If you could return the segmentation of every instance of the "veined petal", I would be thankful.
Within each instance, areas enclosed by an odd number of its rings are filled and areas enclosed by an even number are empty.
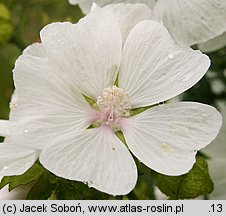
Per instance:
[[[37,151],[29,149],[27,149],[17,145],[7,144],[1,143],[0,146],[0,176],[4,176],[19,175],[23,173],[32,166],[35,162],[39,155]]]
[[[215,37],[220,35],[226,31],[226,1],[222,0],[169,0],[158,0],[154,9],[155,16],[162,20],[164,24],[167,28],[177,43],[181,45],[186,45],[190,46],[199,43],[205,42]]]
[[[128,4],[130,3],[124,4],[126,3],[120,4],[111,4],[106,6],[105,8],[113,13],[116,17],[120,26],[121,31],[122,35],[123,43],[124,43],[129,33],[136,24],[143,20],[146,20],[151,19],[152,13],[149,7],[143,4]]]
[[[30,55],[36,57],[44,57],[42,58],[46,57],[46,52],[44,47],[42,43],[32,43],[34,44],[30,45],[24,49],[23,54]]]
[[[83,13],[87,14],[90,10],[93,3],[94,2],[98,4],[98,5],[102,7],[108,5],[108,4],[125,3],[135,3],[133,4],[140,3],[145,4],[152,9],[154,6],[156,1],[154,0],[135,0],[137,1],[131,0],[94,0],[69,0],[69,3],[73,5],[79,4],[80,7],[83,12]]]
[[[30,55],[24,54],[17,60],[14,72],[14,78],[16,90],[19,99],[15,105],[13,111],[10,115],[10,132],[12,143],[22,143],[27,146],[31,145],[35,148],[40,149],[54,139],[63,134],[70,131],[74,134],[78,130],[83,130],[90,125],[90,123],[95,112],[85,100],[81,94],[77,92],[73,84],[70,79],[66,80],[60,73],[60,70],[53,65],[48,58],[42,58]]]
[[[223,34],[204,43],[198,44],[198,48],[202,51],[207,53],[209,52],[213,52],[218,50],[226,46],[226,32],[223,33]]]
[[[41,30],[41,40],[45,47],[49,57],[53,63],[60,69],[61,73],[68,77],[82,92],[84,94],[95,100],[101,94],[102,90],[108,86],[113,84],[116,78],[121,59],[122,39],[119,26],[116,19],[113,14],[106,10],[96,10],[82,19],[77,24],[65,23],[55,23],[48,25]]]
[[[175,45],[166,28],[157,22],[155,21],[147,20],[139,23],[133,28],[126,40],[123,50],[123,54],[121,67],[119,75],[119,86],[129,95],[133,107],[139,107],[151,105],[167,100],[178,95],[191,87],[203,77],[210,65],[210,59],[199,51],[195,51],[189,48],[180,48]]]
[[[137,171],[135,163],[131,155],[126,147],[116,136],[112,131],[107,128],[97,128],[95,129],[89,129],[82,133],[79,133],[71,139],[66,138],[60,142],[48,147],[41,153],[40,162],[49,170],[58,176],[72,180],[87,182],[90,187],[93,187],[101,191],[114,195],[121,195],[129,193],[135,186],[137,178]]]
[[[3,136],[4,137],[9,135],[10,133],[9,125],[9,121],[7,120],[0,120],[0,136]]]
[[[222,124],[222,118],[219,112],[211,106],[198,103],[188,102],[178,102],[180,103],[167,104],[154,107],[147,110],[136,116],[122,120],[122,130],[129,148],[136,157],[142,162],[149,167],[160,173],[168,175],[180,175],[189,171],[195,161],[196,152],[210,143],[217,135]]]

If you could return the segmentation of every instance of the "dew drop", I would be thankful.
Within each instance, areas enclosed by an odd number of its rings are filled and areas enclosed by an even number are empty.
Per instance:
[[[169,59],[173,59],[175,57],[174,54],[169,54],[168,57]]]
[[[26,129],[25,128],[24,133],[28,133],[28,130]]]
[[[62,41],[62,38],[58,38],[58,42],[62,43],[63,39]]]

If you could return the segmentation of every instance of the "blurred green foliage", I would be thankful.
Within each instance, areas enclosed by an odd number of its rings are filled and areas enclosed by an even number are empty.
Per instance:
[[[11,37],[13,32],[13,28],[12,26],[10,13],[6,6],[2,3],[0,3],[0,44],[2,44],[9,40]]]

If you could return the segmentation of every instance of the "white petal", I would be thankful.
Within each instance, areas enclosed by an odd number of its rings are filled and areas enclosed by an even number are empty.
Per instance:
[[[0,146],[0,176],[4,176],[19,175],[23,173],[33,165],[38,157],[38,152],[37,152],[33,150],[27,149],[17,145],[7,144],[1,143]]]
[[[69,0],[69,3],[73,5],[79,4],[79,5],[81,9],[85,14],[89,12],[91,8],[93,2],[98,3],[96,4],[102,7],[105,6],[109,4],[124,3],[134,3],[132,4],[140,3],[145,4],[150,8],[152,9],[154,6],[156,1],[154,0],[135,0],[137,1],[131,0],[94,0]]]
[[[29,55],[37,57],[46,57],[46,52],[44,47],[43,44],[39,43],[35,43],[31,45],[26,48],[23,52],[23,54]]]
[[[226,32],[223,33],[223,34],[204,43],[198,44],[198,48],[202,51],[207,53],[209,52],[213,52],[218,50],[226,46]]]
[[[133,28],[126,41],[123,50],[123,55],[121,67],[119,74],[119,86],[127,92],[131,98],[131,102],[134,107],[140,107],[155,104],[169,99],[180,94],[191,87],[201,79],[206,72],[210,64],[210,59],[199,51],[195,51],[189,48],[180,48],[176,46],[165,28],[157,22],[148,20],[139,23]]]
[[[150,9],[146,5],[142,4],[126,4],[123,3],[119,4],[111,4],[106,6],[105,9],[109,10],[110,11],[115,15],[120,26],[121,31],[123,40],[123,44],[124,43],[129,33],[136,24],[143,20],[146,20],[151,19],[152,13]]]
[[[74,85],[79,86],[83,94],[88,96],[95,100],[102,92],[102,90],[108,86],[113,84],[116,78],[121,59],[122,39],[119,26],[113,14],[106,10],[97,10],[89,14],[84,18],[80,20],[78,24],[64,23],[56,23],[46,26],[41,32],[41,39],[48,53],[48,55],[56,66],[70,79],[74,82]]]
[[[220,129],[222,122],[221,115],[213,107],[203,104],[188,102],[181,102],[177,103],[162,105],[151,108],[144,112],[134,117],[123,120],[122,124],[122,128],[128,147],[139,160],[149,167],[161,173],[168,175],[180,175],[189,171],[195,161],[195,155],[197,151],[210,143],[217,135]]]
[[[31,145],[35,148],[41,149],[42,147],[46,145],[55,138],[69,131],[74,134],[76,130],[84,129],[89,126],[92,121],[92,115],[94,115],[94,111],[85,100],[82,95],[75,90],[69,78],[67,82],[65,78],[64,80],[63,73],[61,77],[59,68],[55,68],[49,60],[48,58],[40,58],[25,54],[24,54],[17,60],[14,72],[14,80],[17,93],[19,100],[16,107],[10,115],[11,138],[13,143],[23,143],[23,145]]]
[[[79,3],[79,0],[69,0],[69,3],[73,5],[75,5]],[[82,0],[80,0],[80,1],[81,1]]]
[[[154,13],[164,24],[168,29],[171,34],[177,43],[181,45],[186,45],[190,46],[199,43],[205,42],[221,34],[226,31],[226,0],[170,0],[172,1],[164,0],[158,0],[154,9]]]
[[[99,128],[95,129],[89,129],[82,133],[78,134],[72,139],[65,138],[62,142],[50,146],[41,153],[40,162],[49,170],[58,176],[68,179],[87,182],[89,186],[93,187],[101,191],[114,195],[121,195],[129,193],[135,186],[137,178],[137,169],[132,157],[125,145],[118,139],[112,131],[106,128]]]
[[[9,125],[9,121],[7,120],[0,120],[0,136],[4,137],[9,135],[10,133]]]

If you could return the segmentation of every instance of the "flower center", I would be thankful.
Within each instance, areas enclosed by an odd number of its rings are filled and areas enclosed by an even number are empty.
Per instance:
[[[123,117],[127,117],[131,114],[129,112],[131,108],[128,94],[124,92],[124,90],[114,85],[108,87],[103,90],[102,95],[97,97],[97,101],[96,104],[97,108],[100,112],[100,123],[103,124],[109,125],[113,128],[118,128],[118,121]]]

